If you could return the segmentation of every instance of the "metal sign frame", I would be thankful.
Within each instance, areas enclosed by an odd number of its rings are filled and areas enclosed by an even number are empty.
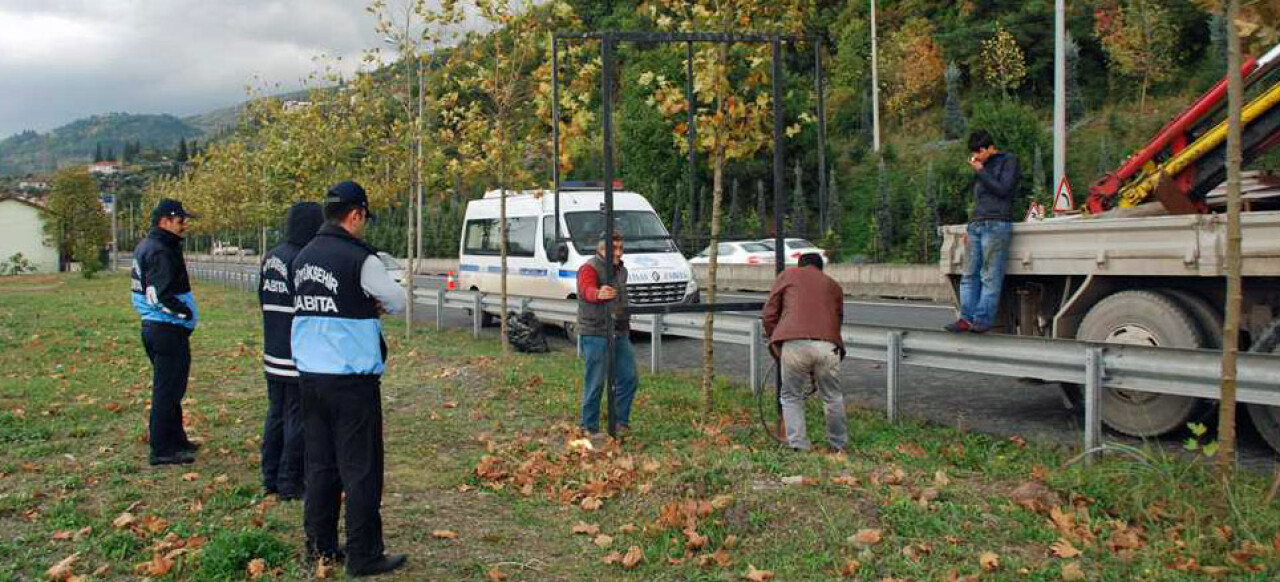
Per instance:
[[[613,126],[614,73],[616,65],[615,47],[620,42],[670,44],[684,43],[686,47],[686,67],[685,94],[690,106],[688,111],[689,143],[688,183],[691,198],[695,197],[696,135],[692,61],[694,43],[738,44],[771,44],[771,84],[773,108],[772,146],[773,152],[773,201],[775,240],[775,273],[782,273],[786,257],[784,222],[786,203],[784,195],[784,136],[783,131],[781,50],[784,42],[795,44],[806,42],[813,46],[815,87],[817,97],[820,228],[827,228],[827,201],[825,151],[825,117],[821,47],[822,37],[775,34],[734,34],[698,32],[670,33],[605,31],[577,33],[555,33],[552,37],[552,174],[555,211],[555,240],[557,245],[566,241],[561,232],[559,149],[559,51],[561,41],[600,40],[602,45],[601,87],[604,209],[606,237],[615,231],[613,197],[614,193]],[[613,311],[606,310],[605,398],[608,417],[608,434],[617,436],[613,376],[613,361],[615,346]],[[605,246],[606,270],[600,284],[609,284],[613,279],[613,248],[610,240]],[[680,309],[703,312],[741,310],[745,304],[724,304]],[[778,365],[775,376],[780,412],[781,369]],[[764,304],[752,304],[757,310]]]

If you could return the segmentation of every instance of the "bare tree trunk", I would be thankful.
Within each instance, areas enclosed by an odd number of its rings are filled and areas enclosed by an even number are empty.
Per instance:
[[[723,171],[725,160],[724,134],[726,130],[724,122],[724,86],[717,81],[716,114],[716,121],[714,144],[713,185],[708,276],[709,281],[707,302],[712,306],[716,304],[718,264],[718,245],[720,232],[721,210],[721,203],[723,195]],[[703,365],[701,386],[704,402],[704,413],[710,415],[714,408],[714,311],[710,311],[705,315]],[[719,59],[722,66],[727,59],[727,45],[721,44],[719,50]]]
[[[508,340],[508,324],[506,314],[506,308],[508,300],[508,245],[506,173],[506,125],[499,120],[501,141],[503,145],[499,152],[500,225],[500,298],[501,302],[500,317],[500,329],[502,352],[505,357],[511,354],[511,347]],[[505,119],[500,113],[498,119]]]
[[[1236,427],[1237,363],[1240,316],[1242,300],[1241,283],[1240,175],[1242,159],[1241,136],[1241,115],[1243,96],[1241,73],[1241,53],[1238,25],[1241,0],[1230,0],[1228,4],[1228,84],[1227,199],[1228,217],[1226,257],[1227,265],[1227,291],[1224,311],[1223,348],[1220,405],[1218,466],[1222,481],[1230,482],[1234,470],[1236,443]]]

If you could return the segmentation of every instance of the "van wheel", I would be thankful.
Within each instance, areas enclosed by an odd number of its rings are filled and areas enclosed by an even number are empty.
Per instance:
[[[1170,296],[1152,291],[1134,290],[1116,293],[1100,301],[1089,310],[1079,328],[1077,339],[1096,342],[1188,348],[1202,348],[1208,343],[1202,335],[1195,319]],[[1105,388],[1101,394],[1101,420],[1110,428],[1124,434],[1139,437],[1158,436],[1183,427],[1188,421],[1201,418],[1211,403],[1199,398]]]
[[[562,327],[567,339],[572,343],[576,344],[578,340],[577,326],[576,322],[563,322]]]
[[[486,328],[489,327],[494,327],[499,325],[499,321],[497,316],[493,314],[484,311],[481,315],[481,326]]]

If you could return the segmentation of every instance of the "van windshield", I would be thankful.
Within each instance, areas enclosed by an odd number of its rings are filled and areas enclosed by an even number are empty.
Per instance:
[[[651,211],[614,211],[615,228],[621,232],[624,240],[624,253],[659,253],[678,252],[676,247],[665,227],[658,216]],[[599,212],[584,211],[580,212],[565,213],[565,220],[568,228],[568,232],[578,253],[585,256],[593,254],[600,234],[604,229],[604,214]]]

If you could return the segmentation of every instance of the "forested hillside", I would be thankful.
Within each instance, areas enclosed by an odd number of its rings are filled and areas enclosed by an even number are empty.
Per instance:
[[[784,53],[787,231],[838,250],[843,260],[926,261],[936,257],[936,225],[966,220],[971,182],[963,140],[970,128],[987,128],[1024,168],[1019,208],[1033,197],[1050,202],[1053,0],[883,0],[877,5],[882,152],[872,152],[869,2],[635,1],[594,2],[575,0],[529,6],[517,17],[485,12],[496,32],[461,34],[459,25],[438,13],[425,13],[407,25],[426,70],[423,123],[415,125],[416,81],[403,61],[354,78],[332,79],[342,90],[315,93],[309,107],[286,110],[278,100],[263,101],[245,111],[252,123],[211,147],[182,179],[157,185],[151,195],[182,195],[198,206],[242,209],[206,223],[203,229],[252,231],[275,223],[291,200],[318,197],[327,183],[351,177],[367,182],[387,217],[373,234],[378,245],[402,249],[413,136],[421,130],[424,144],[422,175],[431,195],[424,213],[428,253],[454,255],[464,202],[500,185],[515,189],[549,187],[552,161],[548,33],[601,30],[767,32],[820,37],[825,74],[827,198],[819,198],[814,48],[809,41],[787,44]],[[721,239],[773,234],[768,46],[695,47],[696,181],[692,196],[687,181],[688,104],[683,97],[685,46],[634,44],[619,47],[618,95],[615,106],[617,173],[627,187],[652,199],[687,253],[706,245],[712,220],[715,157],[722,152]],[[1069,176],[1079,201],[1092,183],[1225,72],[1224,21],[1212,0],[1095,0],[1069,2]],[[600,179],[599,42],[575,40],[561,49],[561,169],[564,180]],[[1277,16],[1266,2],[1249,4],[1247,48],[1255,54],[1277,41]],[[383,32],[394,33],[406,25],[382,11]],[[429,55],[424,47],[457,45]],[[1274,156],[1255,165],[1275,168]]]
[[[127,150],[176,150],[180,141],[199,138],[203,133],[171,115],[142,115],[119,113],[111,113],[77,120],[45,134],[27,131],[0,141],[0,174],[23,174],[35,172],[46,172],[75,163],[88,163],[96,157],[118,160]]]

